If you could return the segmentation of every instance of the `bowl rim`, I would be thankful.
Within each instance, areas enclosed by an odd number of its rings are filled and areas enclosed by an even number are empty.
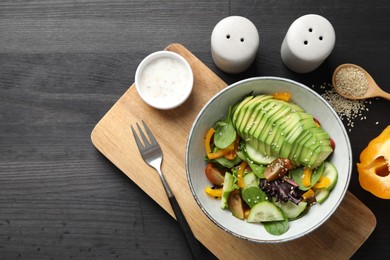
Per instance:
[[[338,208],[347,193],[351,178],[353,159],[351,144],[345,127],[337,113],[329,103],[319,94],[305,85],[297,81],[281,77],[271,76],[260,76],[256,77],[252,77],[235,82],[222,89],[209,99],[199,112],[193,122],[187,140],[185,155],[185,159],[186,177],[192,194],[196,202],[205,215],[217,226],[226,232],[244,240],[257,243],[281,243],[297,239],[306,235],[317,229],[331,217]],[[191,138],[195,129],[195,127],[207,108],[223,93],[242,84],[258,80],[275,80],[297,85],[314,95],[326,105],[335,117],[338,122],[338,124],[341,128],[344,139],[345,137],[348,155],[347,161],[348,167],[346,182],[340,195],[333,207],[321,221],[317,223],[311,228],[297,235],[281,239],[269,240],[249,238],[226,228],[222,225],[203,207],[201,202],[196,193],[191,180],[189,172],[190,170],[188,161]]]
[[[191,95],[194,83],[194,77],[192,69],[190,65],[186,59],[178,53],[171,51],[166,50],[162,50],[151,53],[144,58],[140,63],[137,68],[135,74],[135,87],[139,95],[144,102],[150,106],[162,110],[166,110],[175,108],[183,104],[188,98]],[[189,74],[189,79],[182,87],[187,90],[184,96],[176,102],[167,104],[161,103],[157,104],[150,101],[147,96],[143,93],[142,88],[140,82],[140,78],[144,70],[149,63],[157,59],[162,58],[166,58],[172,58],[181,63]]]

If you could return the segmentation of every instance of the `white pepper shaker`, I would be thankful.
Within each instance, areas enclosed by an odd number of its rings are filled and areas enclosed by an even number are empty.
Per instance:
[[[211,47],[212,57],[216,65],[223,71],[229,73],[239,73],[249,68],[256,56],[259,45],[259,34],[255,25],[247,18],[240,16],[232,16],[222,19],[214,28],[211,37]]]
[[[294,21],[289,28],[282,43],[281,50],[281,57],[285,65],[294,72],[301,73],[308,73],[318,68],[331,53],[335,44],[335,31],[331,23],[325,18],[319,15],[313,14],[309,14],[301,17]]]

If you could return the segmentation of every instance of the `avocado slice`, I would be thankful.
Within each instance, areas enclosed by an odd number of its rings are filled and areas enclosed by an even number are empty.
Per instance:
[[[250,120],[252,115],[253,110],[254,110],[264,97],[263,95],[259,95],[261,96],[256,96],[245,104],[242,108],[240,114],[241,115],[242,113],[242,116],[238,126],[238,129],[243,130],[246,128],[248,128],[248,120]]]
[[[295,128],[298,123],[300,118],[298,113],[292,111],[284,118],[284,122],[280,125],[281,132],[279,138],[277,142],[275,141],[278,147],[278,153],[280,157],[284,158],[288,158],[289,153],[292,148],[292,143],[291,143],[286,140],[286,136]]]
[[[288,145],[282,145],[286,142],[285,138],[289,132],[293,129],[295,125],[299,120],[299,116],[294,110],[290,110],[290,112],[276,122],[277,125],[278,123],[278,131],[276,132],[275,137],[272,141],[271,146],[271,152],[272,156],[276,157],[280,157],[287,158],[288,155],[290,151],[288,150],[292,147]],[[287,146],[289,149],[286,150]]]
[[[316,127],[315,126],[312,116],[308,115],[304,113],[300,112],[299,115],[300,119],[296,126],[287,134],[286,139],[288,141],[292,143],[293,142],[301,135],[303,131],[312,127]]]
[[[270,135],[268,140],[266,140],[266,141],[270,147],[270,155],[273,157],[277,157],[279,156],[279,152],[281,148],[282,142],[283,144],[284,139],[281,133],[283,132],[283,129],[280,127],[276,127],[271,136]],[[271,141],[271,137],[273,136],[273,138]]]
[[[302,108],[298,105],[292,102],[287,102],[283,100],[274,99],[275,102],[281,103],[286,106],[290,107],[292,111],[297,112],[304,112],[303,108]]]
[[[267,96],[263,95],[265,96],[259,96],[259,98],[257,99],[253,99],[254,102],[248,105],[253,107],[249,108],[248,108],[246,117],[248,117],[248,119],[245,123],[245,116],[243,122],[238,127],[241,133],[249,133],[250,130],[256,127],[259,121],[259,113],[261,113],[262,104],[261,106],[261,104],[264,100],[272,98],[271,96]]]
[[[310,168],[315,168],[333,152],[333,150],[330,145],[329,139],[329,135],[321,128],[316,127],[308,130],[311,132],[312,136],[304,145],[303,143],[302,152],[300,155],[300,161],[305,162],[302,164]],[[304,152],[309,151],[311,152]]]
[[[311,133],[308,131],[306,131],[304,130],[299,137],[295,141],[291,150],[288,158],[292,158],[291,159],[295,165],[301,165],[302,163],[302,161],[300,159],[300,154],[303,148],[303,144],[308,140],[311,138]]]
[[[254,132],[253,137],[257,139],[258,139],[258,147],[259,151],[265,155],[269,155],[266,153],[266,149],[265,144],[261,139],[262,132],[263,132],[269,121],[269,119],[273,114],[275,111],[272,109],[274,104],[273,102],[267,102],[267,104],[263,107],[262,112],[262,116]]]
[[[267,111],[269,108],[269,103],[267,102],[262,102],[262,103],[258,105],[258,111],[257,115],[256,122],[248,132],[248,135],[255,137],[253,138],[258,138],[258,135],[264,125],[265,116],[266,118],[267,116]]]
[[[235,123],[237,127],[236,129],[238,130],[242,129],[239,127],[245,124],[243,123],[247,121],[250,114],[250,110],[254,107],[253,104],[256,101],[253,101],[259,97],[255,97],[245,103],[240,109],[239,113],[238,111],[238,116]]]
[[[277,104],[269,111],[268,116],[269,116],[265,125],[260,134],[259,141],[264,144],[264,148],[265,152],[264,154],[270,156],[271,151],[270,148],[270,144],[267,143],[266,140],[269,136],[274,134],[277,131],[274,131],[276,126],[275,121],[278,117],[281,112],[280,111],[284,108],[281,104]],[[272,138],[274,137],[273,135]]]
[[[243,106],[252,99],[253,99],[254,96],[249,96],[244,99],[244,100],[239,103],[234,112],[232,117],[232,121],[234,125],[236,125],[238,118],[240,112]]]
[[[269,117],[269,112],[272,108],[273,106],[273,102],[268,101],[270,100],[264,100],[266,101],[262,102],[262,107],[260,113],[261,117],[259,118],[259,122],[256,127],[257,128],[253,129],[253,135],[255,138],[259,138],[260,134],[264,127]],[[250,132],[252,132],[251,130]]]
[[[291,108],[287,106],[282,106],[270,119],[272,122],[271,127],[267,130],[265,131],[269,131],[267,136],[266,136],[264,141],[266,145],[266,151],[269,156],[271,156],[276,153],[273,152],[274,140],[280,137],[281,128],[280,125],[285,119],[286,115],[291,111]]]
[[[320,127],[315,127],[315,128],[311,130],[313,134],[317,136],[318,139],[329,139],[329,134]]]
[[[310,159],[309,158],[309,163],[310,167],[314,168],[321,164],[333,151],[333,150],[330,145],[319,145],[316,150],[314,150],[312,155]]]

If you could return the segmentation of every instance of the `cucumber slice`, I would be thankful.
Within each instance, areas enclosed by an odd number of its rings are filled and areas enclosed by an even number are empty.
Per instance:
[[[228,203],[227,203],[229,195],[234,189],[234,178],[232,174],[228,172],[225,173],[225,174],[223,186],[222,190],[222,194],[220,207],[223,209],[229,208],[228,207]]]
[[[284,219],[283,214],[280,208],[273,203],[269,201],[264,201],[257,203],[250,211],[247,221],[251,223],[265,222],[274,221],[280,221]]]
[[[251,160],[256,163],[264,165],[266,165],[272,162],[275,158],[270,156],[266,156],[261,153],[251,146],[247,144],[246,147],[246,152],[250,160]]]
[[[245,175],[243,179],[244,181],[244,188],[253,187],[258,187],[259,185],[259,178],[252,172],[250,172]]]
[[[305,210],[307,206],[307,202],[303,201],[302,201],[297,205],[294,203],[290,201],[285,202],[287,203],[279,202],[275,202],[275,203],[284,213],[288,219],[294,219],[296,218]]]
[[[316,190],[315,197],[316,197],[316,201],[321,204],[329,197],[330,192],[331,191],[326,188],[323,188]]]
[[[326,161],[325,163],[324,161],[324,171],[322,175],[330,180],[330,184],[326,189],[330,191],[331,190],[334,188],[337,182],[338,178],[338,172],[336,167],[330,162]]]
[[[242,160],[242,161],[246,161],[247,160],[247,156],[245,152],[241,150],[238,150],[236,153],[238,158]]]
[[[329,197],[330,192],[335,186],[337,182],[338,178],[338,173],[337,169],[331,162],[325,161],[324,164],[324,170],[322,175],[330,180],[330,185],[327,187],[316,190],[315,197],[316,197],[316,201],[321,204]]]

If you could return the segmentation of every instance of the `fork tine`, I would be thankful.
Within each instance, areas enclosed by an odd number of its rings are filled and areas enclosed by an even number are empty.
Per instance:
[[[137,145],[139,149],[143,148],[144,146],[138,136],[132,125],[131,126],[132,132]]]
[[[144,122],[142,119],[142,123],[150,140],[151,142],[151,144],[158,144],[155,138],[151,132],[151,131],[148,127]]]
[[[149,145],[150,145],[150,143],[148,139],[146,137],[143,130],[141,128],[138,123],[138,122],[136,123],[138,130],[140,136],[141,136],[143,143],[145,147]]]

